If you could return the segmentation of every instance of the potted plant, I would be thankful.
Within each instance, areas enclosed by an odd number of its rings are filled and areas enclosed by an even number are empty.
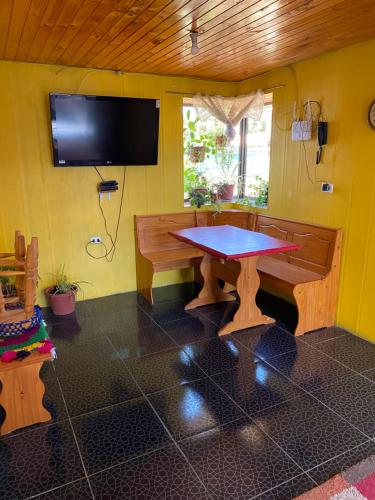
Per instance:
[[[234,161],[234,150],[232,145],[227,145],[226,141],[222,141],[218,147],[215,157],[220,172],[218,178],[218,180],[215,184],[218,198],[223,201],[231,201],[233,198],[235,186],[238,181],[238,165]]]
[[[184,150],[190,163],[194,165],[204,162],[206,158],[208,158],[216,153],[216,143],[214,135],[206,129],[206,127],[200,120],[198,116],[193,119],[192,120],[190,108],[186,113],[187,121],[187,126],[184,130]]]
[[[75,311],[76,297],[77,292],[81,289],[80,283],[88,283],[86,282],[80,282],[70,281],[65,273],[64,266],[61,266],[53,276],[53,285],[45,289],[45,293],[49,305],[55,315],[67,315],[72,313]]]
[[[214,197],[212,190],[209,186],[207,181],[205,177],[201,175],[197,175],[195,178],[195,182],[192,183],[188,192],[188,199],[191,205],[200,208],[201,206],[212,202]]]

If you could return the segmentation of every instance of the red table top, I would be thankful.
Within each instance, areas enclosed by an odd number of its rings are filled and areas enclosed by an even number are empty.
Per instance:
[[[233,260],[257,255],[274,253],[291,250],[298,250],[300,246],[289,242],[271,237],[262,233],[251,231],[228,225],[196,227],[169,232],[170,234],[180,240],[195,246],[216,257]]]

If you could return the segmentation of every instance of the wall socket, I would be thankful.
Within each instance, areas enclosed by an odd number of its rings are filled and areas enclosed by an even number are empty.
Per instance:
[[[321,191],[323,192],[332,193],[333,191],[333,184],[329,183],[322,183],[321,186]]]
[[[90,243],[98,244],[102,243],[102,238],[99,236],[92,236],[94,237],[90,237]]]

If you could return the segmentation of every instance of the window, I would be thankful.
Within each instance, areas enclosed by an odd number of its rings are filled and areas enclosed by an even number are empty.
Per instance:
[[[184,157],[184,199],[187,204],[200,206],[206,203],[211,203],[217,199],[224,201],[233,201],[267,207],[270,158],[270,151],[272,120],[272,95],[268,95],[261,120],[257,123],[245,118],[236,129],[236,137],[232,142],[228,142],[224,133],[226,126],[213,117],[205,121],[200,120],[191,104],[191,99],[184,99],[183,111]]]

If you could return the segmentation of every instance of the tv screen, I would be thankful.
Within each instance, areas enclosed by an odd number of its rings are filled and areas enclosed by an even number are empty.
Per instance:
[[[160,101],[156,99],[148,99],[53,93],[50,96],[54,165],[63,167],[68,166],[144,165],[156,165],[158,160],[158,138]]]

